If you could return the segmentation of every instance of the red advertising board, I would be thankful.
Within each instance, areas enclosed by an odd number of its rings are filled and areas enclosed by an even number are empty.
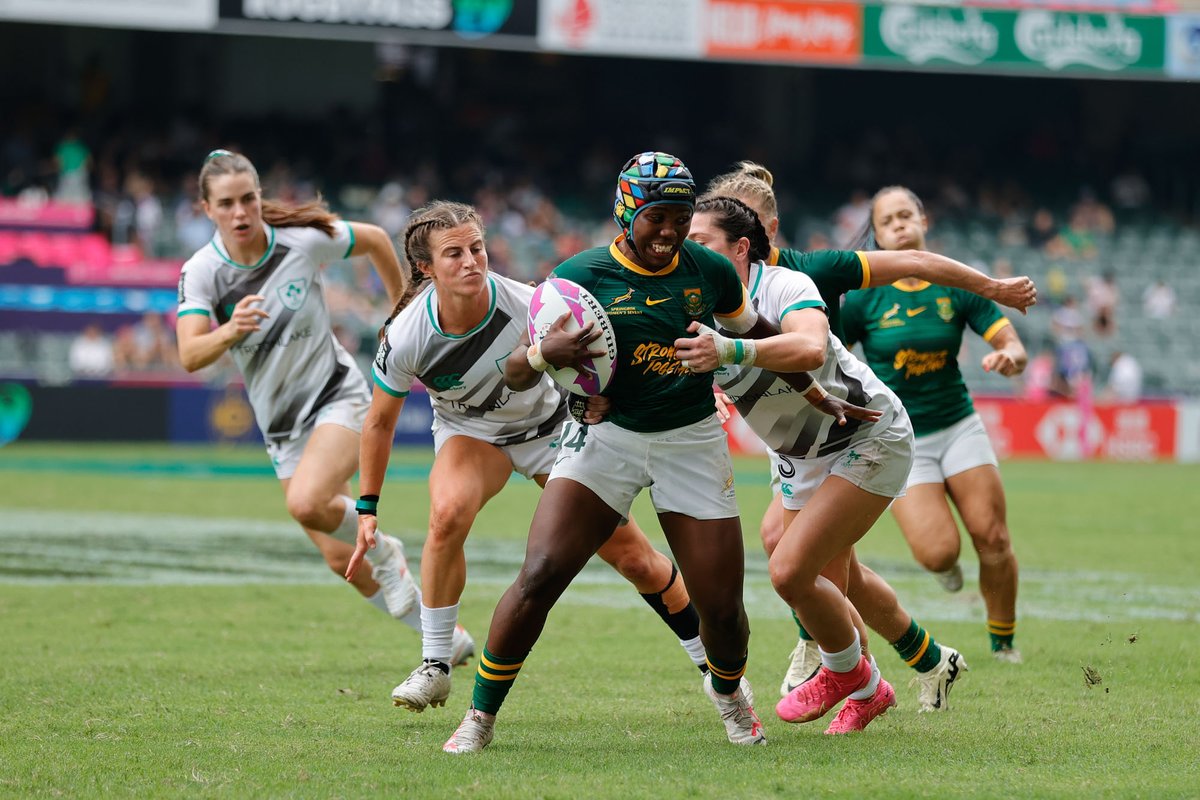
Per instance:
[[[1099,405],[1088,409],[1070,402],[1031,402],[1008,398],[996,399],[976,399],[975,403],[999,456],[1031,457],[1064,460],[1098,459],[1128,461],[1173,460],[1176,456],[1177,426],[1177,408],[1173,402],[1145,402],[1134,405]]]
[[[704,35],[706,55],[742,59],[836,63],[861,61],[863,18],[862,7],[858,4],[832,3],[781,2],[777,0],[708,0]]]

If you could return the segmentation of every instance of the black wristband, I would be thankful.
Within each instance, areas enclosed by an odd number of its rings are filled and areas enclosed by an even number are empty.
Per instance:
[[[379,498],[379,495],[361,495],[355,506],[356,512],[360,515],[376,515]]]

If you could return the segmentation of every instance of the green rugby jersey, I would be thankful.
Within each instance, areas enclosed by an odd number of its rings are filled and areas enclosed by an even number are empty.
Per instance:
[[[995,303],[960,289],[948,288],[921,282],[917,288],[908,289],[893,285],[850,294],[845,299],[842,319],[847,347],[861,341],[868,365],[901,399],[910,416],[917,436],[926,435],[948,427],[973,413],[974,408],[956,360],[967,325],[989,342],[1001,328],[1010,324]]]
[[[870,267],[865,252],[838,250],[826,250],[807,252],[791,249],[772,248],[768,263],[804,273],[812,279],[826,305],[831,333],[844,341],[841,319],[840,302],[841,296],[853,290],[864,289],[870,285]]]
[[[554,270],[553,276],[574,281],[592,293],[606,310],[617,338],[617,360],[612,381],[604,393],[614,403],[608,419],[621,427],[638,432],[655,432],[692,424],[714,414],[712,374],[696,374],[686,370],[675,356],[674,341],[688,335],[687,327],[694,319],[715,328],[714,313],[733,317],[744,309],[745,291],[735,270],[726,258],[687,240],[671,265],[656,273],[641,268],[622,255],[615,240],[610,246],[589,249],[565,261]]]

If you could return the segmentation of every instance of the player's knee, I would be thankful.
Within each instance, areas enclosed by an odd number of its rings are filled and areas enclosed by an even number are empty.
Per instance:
[[[286,504],[289,515],[305,528],[316,530],[320,530],[324,521],[326,503],[310,494],[293,492],[287,496]]]
[[[551,604],[564,589],[570,578],[565,578],[555,563],[550,558],[531,555],[526,558],[516,584],[522,604],[545,605]]]
[[[475,516],[474,509],[468,504],[456,498],[435,498],[431,505],[428,537],[435,545],[460,544],[466,537]]]
[[[960,558],[960,542],[956,537],[942,542],[936,542],[926,543],[914,549],[914,555],[919,564],[927,570],[934,572],[943,572],[953,568]]]
[[[768,562],[768,571],[771,582],[777,593],[790,605],[794,606],[814,588],[816,575],[793,560],[787,560],[772,556]]]
[[[784,528],[781,518],[768,518],[763,520],[760,526],[760,536],[765,552],[769,555],[773,553],[781,538],[784,532]]]
[[[628,581],[636,586],[645,586],[654,585],[660,588],[665,587],[670,577],[670,566],[665,567],[665,574],[658,576],[655,563],[640,553],[628,551],[618,553],[612,563],[613,568]]]
[[[995,521],[978,531],[970,531],[974,545],[981,563],[988,564],[1000,563],[1009,559],[1012,555],[1011,538],[1006,525],[999,521]]]

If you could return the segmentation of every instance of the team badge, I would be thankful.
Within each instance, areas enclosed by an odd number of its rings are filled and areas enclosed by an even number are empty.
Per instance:
[[[949,322],[954,318],[955,314],[950,297],[937,297],[937,314],[944,322]]]
[[[308,284],[307,279],[300,279],[291,281],[276,290],[284,306],[290,310],[297,311],[303,306],[308,294]]]
[[[704,315],[704,309],[701,290],[697,288],[683,290],[684,309],[689,316],[696,317]]]

